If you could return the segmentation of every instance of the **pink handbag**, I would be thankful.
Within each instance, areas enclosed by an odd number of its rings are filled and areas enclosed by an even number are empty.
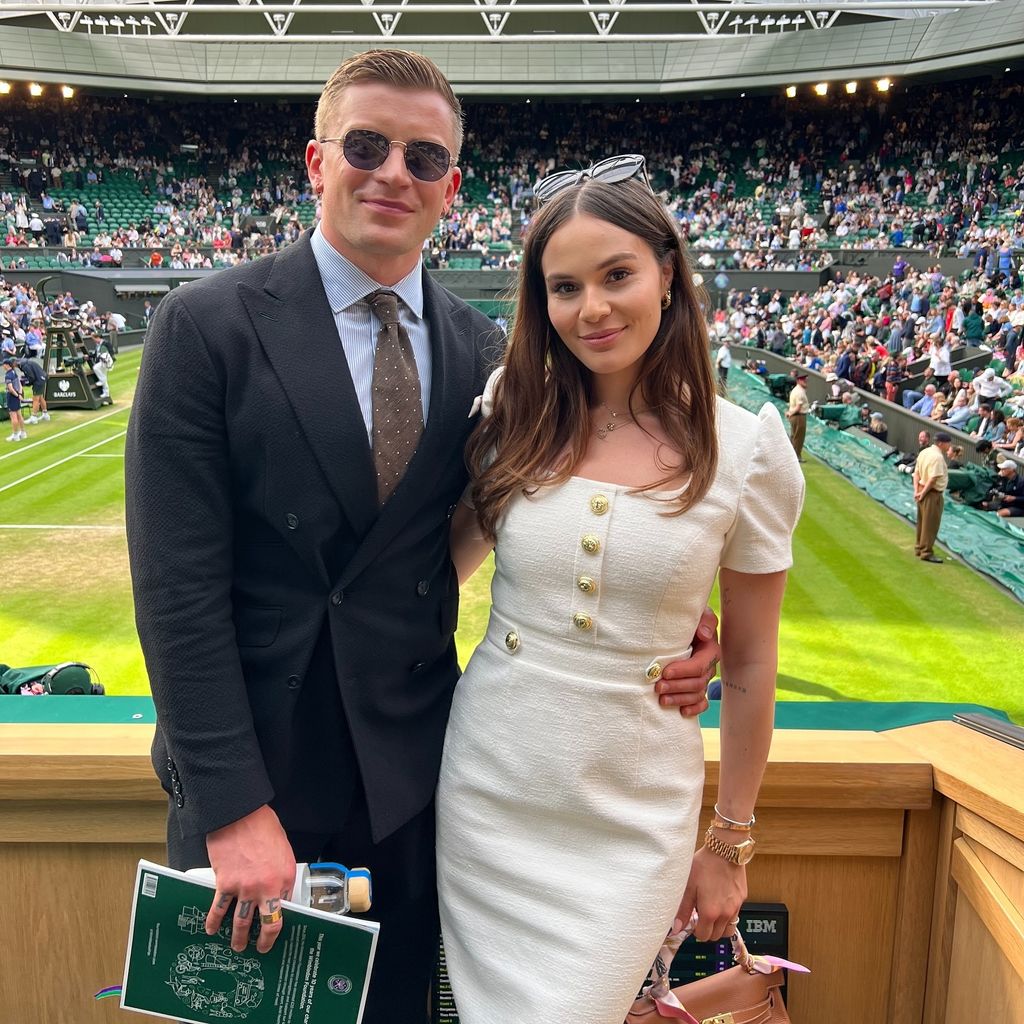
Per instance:
[[[657,1024],[662,1021],[681,1021],[685,1024],[790,1024],[790,1019],[780,993],[784,978],[783,968],[809,974],[808,969],[792,962],[771,956],[755,956],[748,951],[737,929],[729,936],[736,966],[705,978],[671,989],[668,980],[669,966],[683,941],[693,933],[695,917],[685,929],[669,934],[653,966],[644,989],[627,1015],[625,1024]]]

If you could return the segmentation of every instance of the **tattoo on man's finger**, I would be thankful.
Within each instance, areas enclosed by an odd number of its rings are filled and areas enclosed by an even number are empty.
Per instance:
[[[238,915],[240,919],[245,920],[249,918],[253,902],[252,900],[244,900],[240,902],[238,910]]]
[[[280,903],[280,899],[275,898],[271,898],[267,900],[268,913],[274,913],[278,908]]]
[[[223,909],[228,906],[233,898],[231,894],[225,893],[220,896],[220,897],[217,903],[217,909]]]
[[[287,888],[283,890],[282,889],[281,898],[282,901],[287,901],[290,897],[290,890],[291,889]]]

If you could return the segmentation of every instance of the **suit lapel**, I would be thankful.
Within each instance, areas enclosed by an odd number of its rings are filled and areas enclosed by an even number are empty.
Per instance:
[[[237,287],[260,343],[295,414],[295,418],[356,535],[364,538],[378,516],[375,472],[364,423],[352,379],[307,233],[295,244],[278,254],[263,289],[241,284]]]
[[[344,572],[338,585],[345,586],[371,562],[408,521],[435,487],[439,465],[451,455],[451,447],[461,435],[460,427],[467,418],[474,396],[474,363],[472,355],[472,333],[467,312],[463,307],[453,304],[444,290],[434,283],[424,269],[424,313],[429,329],[432,357],[430,409],[424,431],[407,471]]]

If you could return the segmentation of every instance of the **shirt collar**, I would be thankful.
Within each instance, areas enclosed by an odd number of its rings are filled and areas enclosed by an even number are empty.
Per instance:
[[[365,299],[367,295],[385,286],[375,281],[335,249],[323,236],[318,225],[312,233],[310,241],[332,313],[337,314]],[[405,305],[418,319],[422,319],[424,302],[421,264],[417,263],[407,276],[389,289],[396,293]]]

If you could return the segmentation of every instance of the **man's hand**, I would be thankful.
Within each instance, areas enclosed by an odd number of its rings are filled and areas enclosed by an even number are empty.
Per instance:
[[[273,914],[279,910],[281,901],[290,898],[295,876],[295,858],[287,837],[274,811],[265,805],[248,815],[207,835],[207,848],[217,887],[206,921],[206,933],[211,936],[218,931],[231,904],[235,904],[231,947],[237,952],[245,951],[252,923],[258,915]],[[282,920],[263,924],[257,943],[257,951],[264,954],[272,947],[283,926]]]
[[[666,665],[662,675],[655,685],[655,690],[663,707],[678,707],[681,714],[688,717],[700,714],[710,706],[705,693],[709,682],[715,674],[721,651],[717,636],[718,618],[710,607],[706,607],[700,619],[692,644],[692,651],[689,659],[673,661]]]

